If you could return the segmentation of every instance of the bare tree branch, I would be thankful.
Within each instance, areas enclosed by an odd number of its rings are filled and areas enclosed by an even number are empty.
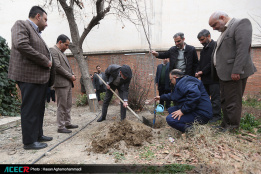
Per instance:
[[[104,9],[104,0],[97,0],[96,3],[97,15],[93,17],[89,24],[88,24],[87,28],[84,29],[84,31],[81,36],[79,41],[79,45],[82,49],[82,45],[84,40],[93,27],[97,25],[98,23],[99,25],[99,21],[103,19],[105,16],[110,10],[110,5],[112,0],[109,1],[108,7]]]

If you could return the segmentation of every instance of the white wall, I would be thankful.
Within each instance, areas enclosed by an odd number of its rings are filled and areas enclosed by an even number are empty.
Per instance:
[[[261,0],[146,0],[149,19],[152,24],[150,37],[153,49],[165,49],[174,45],[173,38],[172,38],[174,34],[181,31],[185,34],[186,43],[196,46],[201,46],[197,39],[197,35],[200,30],[204,28],[210,30],[213,39],[216,41],[220,33],[211,29],[208,24],[209,17],[214,11],[219,10],[227,12],[230,17],[243,18],[248,18],[251,20],[253,27],[253,33],[261,35],[258,26],[254,20],[250,18],[249,14],[253,16],[261,25]],[[148,44],[141,26],[136,27],[129,22],[125,22],[125,27],[123,28],[121,22],[117,20],[112,16],[106,16],[104,20],[102,20],[100,25],[95,27],[86,38],[83,48],[84,52],[97,51],[107,51],[141,49],[148,49]],[[9,46],[11,45],[11,28],[17,19],[23,20],[27,19],[30,8],[34,5],[42,5],[45,0],[0,0],[0,36],[6,38]],[[55,6],[45,9],[48,14],[48,27],[43,31],[42,36],[46,42],[50,47],[54,45],[59,34],[65,34],[70,36],[69,29],[66,18],[62,17],[57,11],[57,7]],[[83,31],[84,24],[82,21],[79,25],[79,32]],[[253,44],[261,44],[260,41],[253,39]]]

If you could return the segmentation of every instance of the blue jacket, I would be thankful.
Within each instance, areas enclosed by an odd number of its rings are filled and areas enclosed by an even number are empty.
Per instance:
[[[197,114],[197,115],[204,116],[211,119],[212,117],[212,107],[209,96],[206,91],[202,82],[196,78],[194,77],[188,76],[184,76],[184,77],[176,79],[176,84],[174,89],[172,93],[166,94],[160,96],[162,100],[170,100],[174,101],[182,112],[184,114],[193,112]]]
[[[165,77],[165,90],[171,90],[170,86],[169,73],[169,61],[166,66]],[[162,70],[163,64],[159,64],[157,67],[156,75],[155,79],[155,83],[158,83],[159,87],[160,85],[161,72]]]

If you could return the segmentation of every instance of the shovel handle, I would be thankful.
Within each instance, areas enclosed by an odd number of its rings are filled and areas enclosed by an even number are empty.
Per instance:
[[[141,121],[144,121],[142,120],[141,119],[128,105],[127,108],[128,109]],[[123,104],[124,102],[116,93],[116,92],[111,89],[110,90]],[[105,81],[97,74],[95,75],[106,85],[107,85]]]

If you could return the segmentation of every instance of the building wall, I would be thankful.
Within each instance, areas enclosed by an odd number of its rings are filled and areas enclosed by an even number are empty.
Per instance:
[[[148,54],[108,54],[96,55],[87,55],[86,61],[87,61],[90,75],[96,72],[96,66],[99,65],[101,66],[103,73],[107,67],[111,64],[120,64],[118,65],[128,64],[132,68],[133,72],[136,70],[143,82],[143,84],[153,82],[153,67],[156,74],[156,68],[158,64],[162,63],[162,60],[154,58],[154,68],[153,65],[153,61],[152,57]],[[261,47],[254,47],[251,52],[253,59],[253,61],[258,71],[253,75],[249,77],[245,92],[245,95],[252,95],[257,94],[261,92],[261,70],[260,72],[261,66]],[[73,101],[75,102],[78,95],[80,95],[80,88],[81,90],[80,81],[81,73],[77,61],[72,57],[68,57],[69,61],[72,68],[78,79],[74,82],[73,95]],[[154,87],[152,84],[150,88],[149,98],[152,99],[154,95]],[[200,51],[198,48],[197,53],[198,51],[198,55]]]

